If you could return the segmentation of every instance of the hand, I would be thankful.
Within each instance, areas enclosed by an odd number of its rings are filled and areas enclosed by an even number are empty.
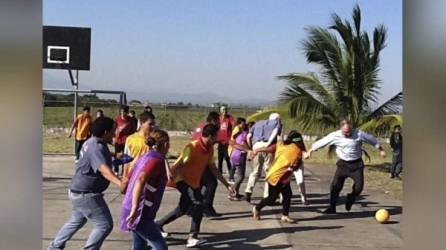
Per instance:
[[[227,188],[231,196],[235,196],[236,194],[236,192],[233,186],[232,185],[228,185],[228,187]]]
[[[380,156],[384,158],[386,157],[386,152],[383,150],[380,151]]]
[[[68,136],[68,138],[71,138],[72,137],[72,133],[70,132]]]
[[[305,152],[303,153],[304,159],[309,159],[311,156],[312,151],[311,150],[307,152]]]
[[[136,216],[136,207],[134,210],[133,207],[128,217],[126,218],[127,224],[133,224],[134,220],[135,222]]]

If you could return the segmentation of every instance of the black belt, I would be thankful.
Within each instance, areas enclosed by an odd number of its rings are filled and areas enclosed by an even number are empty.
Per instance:
[[[96,192],[88,191],[84,191],[70,190],[72,193],[79,194],[87,194],[98,193]]]

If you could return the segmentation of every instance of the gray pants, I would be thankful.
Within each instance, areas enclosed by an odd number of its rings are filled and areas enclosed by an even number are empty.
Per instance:
[[[250,193],[252,193],[256,183],[260,177],[263,171],[267,172],[272,162],[273,158],[273,154],[269,153],[265,153],[263,152],[257,154],[252,161],[252,171],[249,177],[247,185],[245,192]],[[268,197],[268,185],[266,181],[265,183],[264,193],[264,197]]]
[[[402,170],[402,157],[401,152],[393,152],[392,163],[392,164],[390,168],[390,173],[394,176],[396,176],[400,174]]]
[[[69,192],[69,198],[71,201],[73,206],[71,218],[64,224],[48,247],[48,250],[65,249],[65,243],[81,228],[89,221],[94,225],[93,229],[83,249],[95,250],[99,250],[104,240],[111,232],[113,228],[113,220],[109,209],[103,197],[103,194],[76,194]]]

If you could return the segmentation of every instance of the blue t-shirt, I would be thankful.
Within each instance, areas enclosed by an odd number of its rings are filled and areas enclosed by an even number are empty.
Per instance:
[[[99,170],[100,166],[104,164],[110,167],[112,163],[112,157],[107,145],[96,137],[92,137],[84,143],[80,152],[80,156],[75,173],[73,177],[70,185],[70,189],[76,191],[84,192],[101,193],[106,190],[110,183],[107,179],[104,178]]]
[[[268,141],[268,140],[272,133],[275,128],[278,128],[278,136],[281,132],[282,126],[281,121],[277,119],[275,120],[261,120],[255,123],[253,127],[252,126],[249,132],[253,135],[252,136],[253,143],[261,141]],[[275,141],[274,139],[273,144]]]

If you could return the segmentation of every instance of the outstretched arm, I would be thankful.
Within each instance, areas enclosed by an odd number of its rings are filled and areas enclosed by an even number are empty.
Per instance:
[[[380,150],[380,155],[383,157],[387,156],[386,155],[386,153],[379,143],[379,141],[373,136],[369,134],[362,131],[360,131],[359,134],[360,138],[362,141],[367,143],[371,145]]]
[[[208,166],[212,173],[228,190],[232,195],[235,195],[235,190],[224,178],[221,173],[220,173],[215,165],[215,163],[211,163],[213,164],[209,164]]]
[[[306,159],[310,158],[313,151],[316,151],[324,147],[333,143],[335,138],[335,132],[333,132],[331,133],[319,140],[313,143],[313,144],[310,150],[306,152],[305,156],[305,160]]]

